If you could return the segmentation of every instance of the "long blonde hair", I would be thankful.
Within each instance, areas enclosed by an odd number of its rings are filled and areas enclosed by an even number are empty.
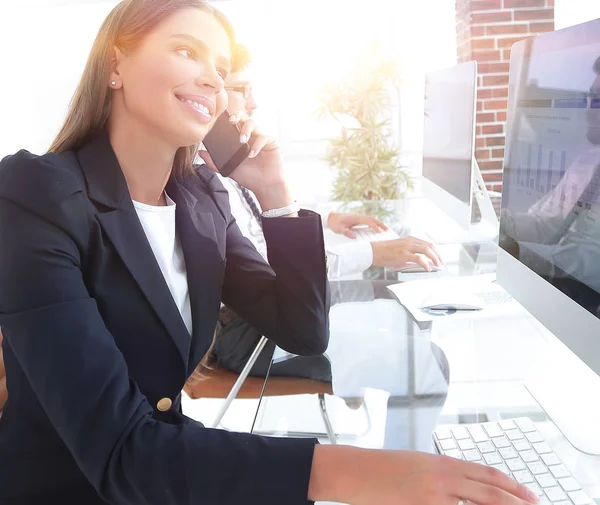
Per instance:
[[[227,32],[233,49],[235,42],[234,33],[230,24],[223,14],[204,0],[124,0],[112,10],[103,23],[95,40],[80,81],[72,99],[63,126],[49,149],[50,152],[58,153],[79,148],[83,144],[92,136],[106,128],[111,109],[112,93],[108,87],[108,80],[110,75],[112,51],[115,46],[126,53],[134,51],[145,37],[161,22],[176,12],[188,8],[197,8],[212,14]],[[181,147],[176,153],[173,170],[176,175],[183,175],[192,171],[192,165],[198,146]]]

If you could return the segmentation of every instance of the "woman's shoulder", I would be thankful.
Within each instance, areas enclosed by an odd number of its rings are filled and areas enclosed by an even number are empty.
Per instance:
[[[61,154],[49,153],[42,155],[36,155],[24,150],[6,157],[0,162],[0,199],[8,200],[24,209],[27,209],[62,227],[71,227],[73,218],[77,221],[85,221],[85,212],[82,212],[86,200],[79,197],[86,192],[82,174],[72,152],[66,152]]]
[[[76,163],[71,152],[66,152],[62,154],[48,153],[41,155],[35,155],[25,150],[21,150],[16,153],[8,156],[0,161],[0,196],[16,201],[28,201],[49,200],[59,202],[70,196],[83,190],[85,186],[81,172]]]

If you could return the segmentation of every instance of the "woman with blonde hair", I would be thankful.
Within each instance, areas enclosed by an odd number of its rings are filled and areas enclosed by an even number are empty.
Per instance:
[[[233,34],[224,16],[202,0],[126,0],[116,6],[101,27],[63,127],[48,153],[38,157],[22,150],[0,162],[0,320],[9,394],[0,423],[0,503],[5,504],[266,504],[298,504],[316,500],[385,505],[395,503],[454,505],[461,499],[484,505],[519,505],[532,498],[525,488],[493,469],[430,455],[317,445],[314,440],[266,438],[205,428],[181,414],[179,394],[186,380],[209,349],[221,300],[284,348],[298,354],[321,354],[327,346],[328,289],[319,216],[297,209],[283,174],[283,162],[275,142],[259,133],[254,123],[238,113],[234,120],[242,124],[242,141],[251,140],[251,154],[233,173],[237,182],[257,194],[262,210],[271,267],[241,235],[229,211],[226,193],[209,168],[192,164],[198,145],[227,105],[223,81],[227,77]]]

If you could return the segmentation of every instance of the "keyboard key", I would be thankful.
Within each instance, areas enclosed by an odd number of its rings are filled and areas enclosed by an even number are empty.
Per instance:
[[[538,461],[539,459],[538,455],[533,450],[529,450],[527,451],[520,451],[520,455],[523,460],[527,463]]]
[[[502,448],[511,447],[511,443],[510,442],[505,436],[500,436],[502,437],[493,438],[492,440],[494,444],[497,448]]]
[[[520,459],[518,458],[516,459],[510,459],[506,461],[506,463],[510,470],[514,472],[520,470],[524,470],[526,467],[525,463]]]
[[[522,432],[526,433],[534,431],[536,431],[536,428],[533,422],[528,418],[520,418],[515,420],[515,422]]]
[[[539,462],[530,463],[527,465],[529,470],[532,474],[537,475],[547,473],[548,469],[547,468],[543,463],[538,461]]]
[[[566,477],[568,478],[563,478],[558,480],[559,483],[563,490],[568,492],[573,491],[579,490],[582,488],[581,487],[574,478],[570,477]]]
[[[510,472],[507,466],[503,463],[499,464],[490,465],[494,468],[506,474],[506,475],[510,475]]]
[[[494,465],[502,463],[502,459],[500,455],[496,452],[492,452],[494,453],[488,453],[483,455],[485,461],[486,461],[487,465]]]
[[[553,502],[567,499],[567,496],[561,488],[557,486],[553,487],[544,489],[545,492],[549,499]]]
[[[452,433],[450,433],[450,430],[435,430],[435,435],[438,440],[443,440],[446,438],[452,438]]]
[[[538,475],[536,477],[538,483],[542,488],[546,488],[556,486],[557,484],[556,480],[549,474],[547,472],[546,474]]]
[[[458,445],[460,449],[464,451],[469,450],[475,449],[475,443],[469,438],[461,440],[458,440]]]
[[[538,505],[552,505],[545,495],[539,497]]]
[[[542,454],[541,457],[544,462],[547,466],[551,466],[561,464],[560,460],[556,454],[552,452],[553,453],[546,454]]]
[[[440,445],[443,451],[444,450],[445,451],[458,448],[454,440],[452,439],[445,439],[440,441]]]
[[[497,424],[498,423],[484,423],[483,426],[484,429],[491,438],[503,436],[503,432]]]
[[[451,449],[453,450],[444,451],[444,455],[457,459],[462,460],[463,458],[462,452],[460,450],[456,449]]]
[[[553,451],[552,450],[546,442],[541,442],[539,443],[533,443],[534,448],[538,454],[545,454],[550,453]]]
[[[506,448],[501,448],[499,451],[501,455],[504,460],[507,460],[518,457],[518,453],[512,447],[508,447]]]
[[[533,482],[525,485],[530,489],[528,490],[530,490],[538,496],[542,496],[544,494],[542,490],[537,483]]]
[[[515,429],[513,430],[509,430],[505,432],[505,436],[510,440],[512,441],[519,440],[524,438],[524,436],[519,430]]]
[[[435,430],[435,434],[437,439],[440,440],[452,438],[452,434],[451,434],[450,430],[445,429],[441,429],[439,430]]]
[[[568,495],[574,504],[575,505],[584,505],[593,504],[592,500],[591,499],[585,492],[581,491],[575,491],[573,492],[569,492]]]
[[[543,442],[544,440],[540,433],[538,431],[535,431],[526,433],[525,434],[526,437],[530,443],[536,443]]]
[[[482,454],[493,452],[495,452],[495,447],[492,443],[488,441],[489,442],[482,442],[477,444],[477,446],[479,450]]]
[[[483,442],[489,440],[489,438],[483,429],[480,425],[473,425],[468,427],[468,429],[474,441],[474,442],[478,443]]]
[[[566,499],[568,500],[558,501],[560,502],[555,502],[554,505],[572,505],[570,500]]]
[[[471,449],[473,450],[468,450],[464,451],[463,455],[465,459],[465,460],[473,462],[475,461],[479,461],[481,460],[481,456],[479,452],[475,449]]]
[[[452,432],[456,440],[467,439],[469,438],[469,434],[466,428],[464,427],[454,427],[456,428],[452,428]]]
[[[504,420],[499,422],[500,427],[505,431],[511,430],[516,428],[516,426],[513,420]]]
[[[526,470],[522,470],[522,471],[513,472],[513,475],[516,481],[522,484],[526,484],[534,482],[534,479],[530,472]]]
[[[570,477],[570,473],[568,470],[563,464],[559,465],[553,466],[549,468],[555,478],[559,479],[560,478]]]
[[[522,451],[526,451],[531,449],[531,445],[526,440],[522,439],[523,440],[517,440],[513,441],[513,445],[516,450],[520,452]]]

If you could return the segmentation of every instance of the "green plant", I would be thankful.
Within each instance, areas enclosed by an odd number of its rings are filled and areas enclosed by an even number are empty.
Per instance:
[[[354,58],[352,67],[342,79],[328,84],[320,92],[318,113],[321,118],[331,117],[337,121],[341,127],[340,135],[329,140],[328,150],[324,160],[337,170],[332,196],[335,201],[361,201],[393,200],[401,197],[402,193],[413,186],[413,182],[399,161],[399,150],[390,143],[391,131],[392,93],[397,93],[400,76],[398,58],[386,55],[381,45],[370,45]]]

